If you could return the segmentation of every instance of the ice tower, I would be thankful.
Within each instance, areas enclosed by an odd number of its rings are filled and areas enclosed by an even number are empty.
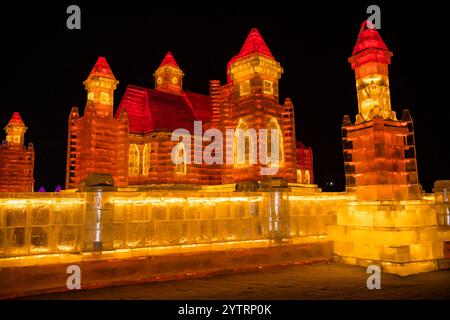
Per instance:
[[[418,180],[413,123],[408,110],[404,110],[400,120],[397,120],[395,112],[391,110],[391,104],[389,87],[388,66],[391,61],[392,54],[387,48],[376,29],[367,27],[368,23],[365,21],[362,25],[353,53],[349,60],[352,68],[355,72],[358,103],[358,112],[354,125],[346,114],[344,118],[342,128],[346,181],[347,191],[355,191],[359,200],[395,200],[418,199],[420,190]]]
[[[87,101],[83,116],[80,117],[77,107],[72,108],[69,118],[69,126],[67,160],[66,181],[66,189],[78,188],[81,182],[87,179],[91,173],[104,173],[113,175],[115,186],[126,186],[128,182],[128,123],[126,112],[122,113],[119,119],[114,118],[113,111],[113,101],[114,91],[118,83],[104,57],[99,57],[84,85],[87,91]]]
[[[35,155],[34,151],[33,144],[29,143],[28,147],[24,147],[24,136],[27,129],[18,112],[15,112],[5,128],[5,131],[7,135],[0,148],[0,192],[32,192],[34,184],[33,172],[34,170],[34,159]]]

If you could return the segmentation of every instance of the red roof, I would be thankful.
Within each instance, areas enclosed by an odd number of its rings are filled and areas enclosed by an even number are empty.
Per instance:
[[[103,77],[115,79],[115,78],[105,58],[103,57],[99,57],[92,70],[89,76],[89,77],[94,76],[101,76]]]
[[[352,54],[355,55],[360,52],[367,49],[378,49],[388,51],[388,49],[378,32],[375,28],[371,29],[368,28],[367,25],[370,21],[365,20],[362,24],[358,38]]]
[[[232,82],[230,77],[229,72],[231,65],[235,60],[248,56],[252,54],[257,53],[264,55],[272,59],[275,59],[272,55],[270,50],[259,32],[256,28],[252,28],[247,38],[238,55],[234,56],[229,62],[227,66],[227,72],[228,82]]]
[[[388,49],[375,28],[371,29],[367,27],[368,21],[364,21],[361,27],[359,35],[352,56],[347,60],[351,63],[352,69],[356,69],[356,68],[369,62],[373,62],[385,64],[389,65],[391,61],[392,53]]]
[[[163,60],[160,65],[160,67],[164,66],[165,65],[170,65],[174,67],[179,69],[179,68],[173,56],[169,50],[165,56]]]
[[[7,126],[20,126],[25,127],[25,125],[19,113],[18,112],[14,112]]]
[[[273,57],[269,49],[258,30],[256,28],[252,28],[246,40],[237,57],[244,57],[254,53],[259,53],[267,56],[273,59]]]
[[[211,113],[208,96],[190,92],[185,92],[181,95],[176,95],[162,91],[129,85],[127,88],[116,113],[117,118],[123,110],[127,111],[129,122],[129,129],[130,133],[142,134],[157,131],[172,131],[179,128],[189,129],[193,134],[193,129],[194,121],[200,120],[204,123],[210,121]]]

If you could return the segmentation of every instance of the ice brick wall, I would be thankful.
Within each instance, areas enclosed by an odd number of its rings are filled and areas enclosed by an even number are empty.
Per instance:
[[[32,255],[85,252],[100,250],[114,250],[165,246],[172,247],[202,244],[229,243],[238,248],[262,240],[296,239],[305,242],[317,241],[318,237],[326,235],[326,225],[336,224],[336,211],[346,207],[345,196],[325,195],[321,194],[305,196],[279,192],[240,193],[235,192],[221,193],[188,192],[105,192],[100,195],[96,193],[53,193],[3,194],[0,199],[0,258]]]
[[[84,224],[84,194],[63,195],[59,193],[29,193],[27,194],[2,194],[0,198],[0,257],[7,257],[51,253],[80,251],[81,230]]]
[[[442,229],[437,226],[436,214],[433,200],[407,200],[403,201],[370,201],[364,202],[352,201],[348,202],[348,209],[337,213],[337,225],[328,227],[328,238],[334,241],[334,253],[337,260],[347,263],[366,266],[372,264],[379,264],[384,271],[405,275],[437,269],[437,260],[443,258],[443,242],[450,234],[448,229]]]

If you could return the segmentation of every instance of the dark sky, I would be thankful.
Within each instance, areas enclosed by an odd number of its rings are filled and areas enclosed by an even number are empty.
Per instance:
[[[98,56],[105,56],[120,83],[115,95],[115,108],[128,84],[153,87],[153,73],[169,49],[185,73],[185,89],[207,94],[209,79],[226,80],[226,66],[230,58],[238,53],[251,27],[258,28],[273,54],[285,69],[280,84],[280,101],[289,96],[295,105],[297,138],[313,148],[316,183],[323,187],[329,181],[334,181],[339,191],[344,189],[344,181],[340,126],[343,115],[348,114],[354,119],[357,109],[354,75],[347,60],[351,53],[362,21],[367,18],[366,9],[372,3],[381,7],[381,36],[394,55],[390,69],[392,106],[399,116],[404,108],[408,108],[414,120],[420,182],[430,192],[435,180],[450,179],[449,88],[447,88],[449,64],[448,42],[450,38],[444,9],[437,4],[405,2],[386,3],[341,1],[337,4],[329,4],[319,1],[315,4],[299,2],[265,1],[156,2],[112,1],[40,3],[20,3],[4,8],[1,22],[2,56],[2,106],[0,114],[0,125],[4,127],[14,111],[19,111],[28,128],[26,140],[34,142],[36,153],[35,176],[37,189],[43,185],[48,190],[53,190],[57,184],[64,185],[65,171],[68,114],[72,106],[84,107],[86,96],[83,84]],[[71,4],[78,4],[81,8],[82,30],[68,30],[66,26],[66,7]]]

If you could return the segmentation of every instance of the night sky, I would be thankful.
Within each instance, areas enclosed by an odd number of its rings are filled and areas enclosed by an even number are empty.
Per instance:
[[[334,181],[337,190],[344,190],[344,177],[340,127],[343,115],[350,114],[353,121],[358,109],[357,105],[354,75],[347,60],[356,41],[361,22],[369,16],[366,12],[367,5],[376,4],[381,8],[381,35],[388,47],[394,54],[390,68],[390,81],[392,106],[400,118],[402,109],[409,109],[414,120],[419,176],[422,185],[428,193],[437,179],[450,179],[449,89],[448,85],[449,55],[447,47],[450,38],[444,9],[428,2],[415,6],[413,2],[395,2],[395,6],[378,2],[328,4],[318,1],[316,5],[278,1],[254,1],[250,2],[214,1],[195,4],[191,1],[179,2],[105,2],[62,2],[56,3],[17,4],[2,10],[2,105],[0,115],[0,125],[4,127],[14,111],[19,111],[28,129],[25,142],[34,142],[36,154],[35,170],[36,190],[41,186],[52,192],[57,184],[64,186],[65,174],[68,114],[72,106],[78,106],[82,112],[86,101],[86,94],[82,82],[86,79],[98,56],[105,56],[120,83],[115,94],[115,109],[128,84],[153,87],[153,74],[167,51],[171,51],[185,75],[184,86],[186,90],[208,94],[208,83],[212,78],[226,82],[226,65],[233,55],[238,53],[251,27],[258,28],[274,56],[284,69],[280,84],[280,102],[290,96],[295,106],[297,138],[313,148],[315,178],[320,187],[326,188],[326,182]],[[67,30],[66,25],[66,7],[71,4],[78,4],[81,9],[81,30]]]

